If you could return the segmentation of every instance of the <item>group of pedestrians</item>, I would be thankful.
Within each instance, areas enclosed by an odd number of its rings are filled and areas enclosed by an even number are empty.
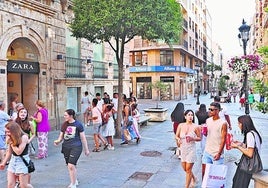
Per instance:
[[[195,187],[198,181],[196,176],[193,174],[192,169],[197,157],[196,148],[196,142],[201,141],[202,174],[202,179],[206,169],[206,164],[224,164],[224,153],[227,135],[232,129],[230,118],[224,105],[220,103],[220,98],[216,95],[213,102],[209,106],[208,111],[205,104],[201,104],[195,113],[190,109],[184,109],[183,103],[178,103],[171,115],[171,119],[173,122],[173,127],[175,135],[175,139],[178,147],[177,152],[180,151],[180,158],[182,167],[186,174],[185,186],[186,188]],[[236,148],[243,154],[249,157],[253,156],[254,147],[257,147],[260,153],[262,139],[255,127],[250,115],[243,115],[238,117],[238,126],[244,136],[243,142],[233,139],[231,143],[231,148]],[[233,179],[233,188],[243,188],[248,187],[252,174],[248,174],[237,168],[236,172]],[[198,121],[198,125],[194,123],[195,115]]]
[[[15,187],[16,183],[20,185],[20,187],[33,187],[30,183],[30,175],[28,172],[28,168],[24,162],[22,158],[24,158],[28,164],[30,159],[29,154],[33,154],[37,153],[35,159],[43,159],[47,157],[48,151],[48,133],[50,129],[48,118],[48,112],[44,105],[42,101],[38,100],[35,102],[37,110],[31,117],[28,112],[28,111],[23,104],[18,102],[18,95],[15,95],[10,98],[10,104],[8,107],[8,113],[4,112],[6,105],[3,101],[0,101],[0,165],[0,169],[3,170],[7,164],[8,165],[7,172],[8,187]],[[37,152],[34,151],[35,147],[33,146],[32,141],[36,136],[38,145]]]

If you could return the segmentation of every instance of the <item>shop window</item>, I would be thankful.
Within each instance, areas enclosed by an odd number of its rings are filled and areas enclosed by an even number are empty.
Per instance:
[[[173,51],[166,51],[162,50],[161,52],[160,50],[160,65],[174,65],[173,58]]]
[[[81,88],[75,87],[68,87],[67,90],[67,109],[72,109],[76,112],[80,112],[81,110],[80,106],[79,103],[80,105],[80,100]]]
[[[137,94],[138,92],[137,98],[140,99],[152,99],[152,90],[150,86],[151,82],[151,77],[138,77],[137,79],[136,77],[137,87]]]

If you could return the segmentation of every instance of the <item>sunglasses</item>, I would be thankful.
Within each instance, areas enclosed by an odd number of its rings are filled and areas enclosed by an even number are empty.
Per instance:
[[[210,111],[214,111],[219,109],[216,108],[212,109],[212,108],[207,109]]]

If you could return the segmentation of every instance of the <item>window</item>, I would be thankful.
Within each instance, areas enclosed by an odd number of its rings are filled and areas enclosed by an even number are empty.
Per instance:
[[[184,67],[186,67],[186,59],[185,54],[181,53],[180,56],[181,54],[181,60],[180,65]]]
[[[79,97],[81,93],[81,88],[75,87],[68,87],[67,90],[67,109],[72,109],[76,112],[80,112],[81,111],[80,104],[79,106],[81,98]]]
[[[66,76],[69,77],[83,77],[86,75],[82,75],[82,69],[80,55],[80,39],[77,40],[75,37],[71,36],[72,34],[70,30],[68,28],[66,31]]]
[[[137,51],[139,52],[134,52],[134,66],[138,66],[147,65],[147,51]]]
[[[160,65],[174,65],[173,58],[173,51],[160,51]]]

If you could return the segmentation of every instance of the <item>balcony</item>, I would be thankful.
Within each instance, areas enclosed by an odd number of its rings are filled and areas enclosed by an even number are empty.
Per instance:
[[[108,77],[108,66],[107,68],[108,64],[106,62],[98,61],[92,61],[93,63],[93,74],[94,78],[103,78],[107,79]]]
[[[66,70],[66,75],[65,73],[66,78],[85,78],[85,72],[84,74],[85,68],[85,67],[82,63],[83,59],[70,57],[66,57],[66,66],[65,64]]]

